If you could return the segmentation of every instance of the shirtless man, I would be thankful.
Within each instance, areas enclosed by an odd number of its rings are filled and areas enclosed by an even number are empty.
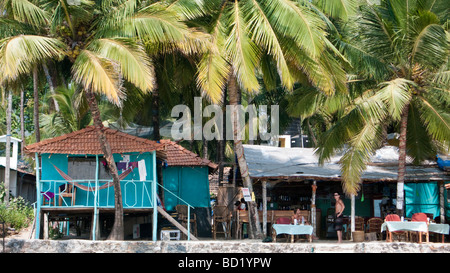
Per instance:
[[[343,202],[340,198],[340,197],[339,193],[334,193],[334,197],[336,201],[335,208],[335,229],[337,232],[338,239],[338,243],[341,243],[342,241],[343,218],[343,216],[342,214],[345,208],[345,206]]]

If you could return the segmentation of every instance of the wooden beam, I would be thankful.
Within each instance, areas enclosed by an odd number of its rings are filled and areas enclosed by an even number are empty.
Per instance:
[[[166,218],[171,223],[177,227],[182,232],[187,235],[188,235],[188,232],[186,228],[185,228],[173,218],[165,211],[160,207],[158,206],[157,208],[158,212]],[[195,235],[190,234],[190,239],[197,241],[199,240],[194,236]]]

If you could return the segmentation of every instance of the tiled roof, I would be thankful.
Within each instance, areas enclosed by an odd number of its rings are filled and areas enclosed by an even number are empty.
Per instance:
[[[47,139],[33,144],[27,145],[24,149],[26,153],[37,153],[64,154],[75,154],[80,155],[93,154],[91,155],[103,154],[98,139],[94,126],[89,126],[81,130],[73,132],[57,137],[51,139]],[[157,156],[160,158],[165,158],[164,148],[162,144],[149,140],[137,137],[112,129],[105,127],[106,137],[111,147],[112,153],[116,154],[132,152],[146,152],[157,151]]]
[[[214,169],[218,168],[216,164],[207,159],[202,158],[196,154],[186,149],[180,145],[168,139],[166,139],[159,141],[164,145],[164,149],[166,153],[166,159],[168,166],[207,166]]]

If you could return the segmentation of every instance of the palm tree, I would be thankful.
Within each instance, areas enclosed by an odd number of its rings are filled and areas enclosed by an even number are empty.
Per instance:
[[[34,65],[47,59],[55,59],[59,61],[65,56],[64,62],[69,63],[73,81],[83,87],[89,104],[91,113],[103,153],[112,175],[115,189],[115,221],[109,239],[123,239],[123,210],[120,183],[109,144],[106,139],[97,101],[97,94],[120,106],[125,98],[124,80],[145,92],[151,91],[154,87],[152,65],[137,37],[147,42],[175,42],[184,41],[189,34],[188,28],[181,22],[177,12],[166,9],[162,4],[135,0],[83,1],[71,4],[65,1],[49,1],[45,4],[37,5],[30,1],[2,0],[0,4],[1,10],[6,10],[7,19],[11,26],[19,26],[35,35],[23,35],[16,32],[6,34],[0,42],[0,66],[5,67],[4,78],[15,78],[20,74],[30,73]],[[48,23],[50,28],[44,28]]]
[[[363,6],[360,14],[357,18],[353,29],[355,36],[350,37],[351,43],[344,40],[339,41],[340,47],[352,65],[359,72],[357,76],[372,82],[369,88],[360,90],[359,96],[354,97],[343,107],[345,114],[332,128],[325,133],[318,151],[322,163],[337,150],[347,145],[346,151],[342,159],[342,175],[345,191],[349,194],[356,194],[359,189],[361,175],[370,159],[370,155],[382,144],[385,127],[390,124],[397,128],[400,135],[397,199],[397,207],[399,214],[403,215],[403,188],[405,176],[405,163],[407,154],[418,164],[426,159],[433,158],[437,152],[443,149],[448,151],[450,136],[449,94],[448,89],[450,82],[449,57],[448,6],[445,1],[409,0],[405,1],[382,0],[379,5]]]
[[[203,27],[211,36],[208,51],[203,55],[198,67],[198,87],[215,103],[220,101],[222,97],[222,90],[227,86],[230,105],[238,105],[238,93],[240,89],[250,92],[259,91],[258,77],[262,77],[268,83],[268,77],[273,75],[271,68],[276,70],[283,86],[290,90],[295,82],[305,79],[325,93],[332,94],[337,90],[341,91],[345,90],[345,74],[334,57],[328,50],[337,51],[326,38],[326,24],[316,6],[310,1],[300,1],[280,0],[262,1],[258,0],[226,1],[215,0],[205,2],[206,16],[193,22]],[[252,184],[248,172],[248,168],[244,157],[242,141],[238,139],[236,130],[234,130],[234,144],[240,170],[244,184],[252,193]],[[341,1],[336,5],[326,3],[335,1],[312,1],[334,15],[341,15],[344,7],[353,7],[352,1]],[[255,202],[249,202],[250,222],[250,237],[257,237],[261,235]],[[233,116],[233,123],[239,124],[237,115]]]

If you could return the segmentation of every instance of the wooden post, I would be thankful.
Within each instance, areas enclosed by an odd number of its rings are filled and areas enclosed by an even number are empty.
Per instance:
[[[315,206],[316,200],[316,194],[317,184],[315,180],[313,182],[312,189],[311,208],[311,223],[313,227],[313,234],[317,236],[316,216],[316,204]]]
[[[439,198],[440,202],[440,223],[445,223],[445,194],[444,196],[445,190],[444,181],[440,181],[438,182],[440,194]]]
[[[39,158],[38,153],[35,153],[36,176],[36,198],[37,202],[35,220],[35,225],[36,229],[35,234],[35,239],[39,239],[40,235],[40,227],[41,223],[40,219],[42,199],[41,189],[40,180],[40,169]]]
[[[94,207],[92,221],[92,232],[91,230],[92,236],[92,240],[96,241],[98,218],[98,211],[97,207],[98,199],[98,184],[99,164],[99,159],[97,154],[96,157],[96,163],[95,182],[94,202]]]
[[[267,183],[266,181],[262,181],[262,189],[263,207],[263,236],[267,236]]]
[[[159,208],[157,204],[157,185],[156,164],[156,150],[154,150],[152,156],[152,164],[153,168],[152,181],[152,186],[153,216],[152,225],[153,223],[152,230],[152,240],[155,241],[157,240],[157,218],[158,208]]]
[[[353,232],[355,232],[355,196],[353,193],[351,196],[351,236],[353,236]],[[351,237],[352,239],[353,241],[353,237]]]
[[[43,238],[44,240],[48,240],[49,238],[49,226],[48,228],[49,222],[48,220],[49,216],[48,218],[48,213],[44,213],[43,217],[44,219],[44,223],[43,230],[44,228],[43,233],[44,231]]]

